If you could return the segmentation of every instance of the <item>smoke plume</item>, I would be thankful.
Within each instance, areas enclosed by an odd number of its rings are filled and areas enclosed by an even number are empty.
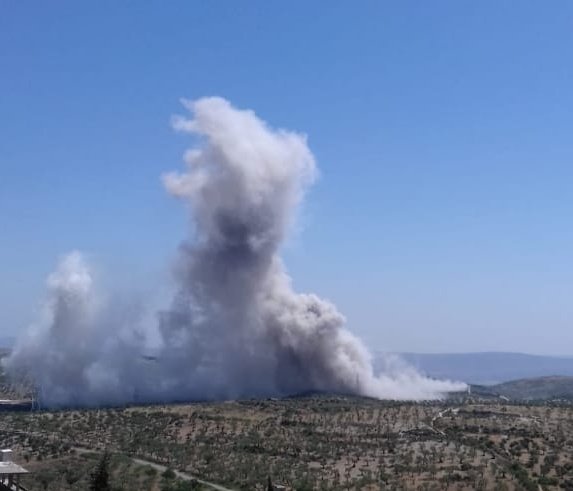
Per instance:
[[[369,352],[345,326],[345,321],[334,305],[313,294],[296,294],[278,252],[293,225],[303,195],[316,176],[315,161],[303,135],[271,128],[251,111],[239,110],[222,98],[205,98],[193,102],[183,101],[193,118],[178,117],[172,122],[175,129],[195,136],[195,146],[185,154],[186,170],[163,176],[164,188],[188,207],[192,224],[192,240],[181,245],[175,268],[177,290],[170,306],[157,314],[154,327],[143,321],[141,315],[128,314],[96,290],[89,266],[78,251],[63,258],[56,272],[49,277],[46,305],[39,322],[29,329],[5,364],[10,374],[27,373],[35,382],[46,405],[96,405],[162,401],[278,396],[313,391],[325,391],[398,399],[434,399],[449,391],[463,389],[463,384],[428,379],[402,363],[390,363],[382,375],[374,375]],[[144,356],[152,330],[160,341],[152,357]]]

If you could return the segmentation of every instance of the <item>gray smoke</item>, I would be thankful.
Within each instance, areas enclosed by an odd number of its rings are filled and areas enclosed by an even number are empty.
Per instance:
[[[222,98],[206,98],[184,104],[194,118],[177,117],[172,124],[177,130],[195,135],[196,145],[185,154],[186,170],[162,177],[167,191],[187,204],[193,224],[193,240],[181,246],[175,272],[178,288],[170,307],[158,313],[155,323],[145,322],[145,315],[126,311],[96,291],[92,275],[82,254],[75,252],[63,258],[56,272],[49,277],[46,307],[38,323],[30,328],[5,364],[12,376],[25,373],[33,378],[39,388],[42,401],[48,405],[95,405],[161,401],[277,396],[312,391],[326,391],[398,399],[431,399],[440,397],[444,392],[463,389],[465,384],[427,379],[402,362],[387,360],[387,370],[379,377],[373,373],[370,355],[361,342],[344,327],[345,321],[334,305],[312,294],[295,294],[278,252],[292,225],[306,189],[316,177],[315,161],[303,135],[270,128],[251,111],[238,110]],[[152,357],[144,357],[151,338],[161,339]]]

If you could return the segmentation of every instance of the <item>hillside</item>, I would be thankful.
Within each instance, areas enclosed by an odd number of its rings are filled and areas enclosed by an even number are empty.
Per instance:
[[[512,399],[521,400],[569,399],[573,399],[573,377],[565,376],[549,376],[530,379],[522,379],[495,385],[487,388],[492,392]]]
[[[133,457],[181,470],[205,480],[236,490],[265,491],[268,476],[289,491],[348,490],[450,490],[503,489],[508,491],[573,489],[573,460],[571,406],[518,405],[496,400],[494,404],[468,402],[453,406],[449,400],[417,404],[323,395],[279,400],[238,401],[76,411],[3,413],[0,428],[4,444],[14,449],[16,461],[22,462],[33,472],[25,478],[24,486],[31,491],[53,490],[74,491],[87,488],[82,480],[94,466],[96,459],[86,460],[88,448],[96,454],[107,448],[113,455],[112,472],[117,489],[150,491],[182,489],[159,482],[164,476],[133,466]]]
[[[514,380],[553,376],[573,376],[573,357],[559,357],[534,355],[519,353],[490,352],[482,353],[434,354],[402,353],[400,356],[423,373],[433,378],[460,380],[471,384],[492,385]],[[382,369],[384,353],[380,353],[375,356],[375,368]]]

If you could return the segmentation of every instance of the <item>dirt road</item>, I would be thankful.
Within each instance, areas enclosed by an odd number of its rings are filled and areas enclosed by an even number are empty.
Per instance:
[[[176,476],[181,479],[187,481],[194,480],[217,491],[236,491],[218,484],[200,479],[190,474],[176,470],[173,470]],[[127,455],[133,462],[142,465],[147,465],[155,469],[160,472],[164,472],[168,467],[154,462]],[[80,447],[73,447],[79,453],[100,453],[94,450]]]

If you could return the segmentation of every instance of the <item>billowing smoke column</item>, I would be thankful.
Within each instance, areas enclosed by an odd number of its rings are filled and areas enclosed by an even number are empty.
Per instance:
[[[163,179],[167,191],[187,203],[193,222],[193,242],[182,245],[175,270],[178,288],[171,306],[158,314],[156,331],[161,341],[152,360],[142,356],[150,333],[138,315],[127,315],[94,290],[93,278],[81,255],[76,251],[63,259],[57,271],[48,280],[48,298],[43,318],[20,341],[6,365],[11,374],[28,373],[37,383],[42,401],[48,405],[96,405],[141,402],[274,396],[313,391],[324,391],[400,399],[433,399],[448,391],[463,389],[463,384],[427,379],[402,363],[389,363],[384,375],[374,376],[369,354],[361,342],[344,327],[344,318],[332,304],[312,294],[295,294],[278,252],[290,229],[305,190],[316,176],[315,162],[303,136],[283,130],[272,130],[251,111],[237,110],[222,98],[206,98],[183,104],[192,112],[194,119],[176,118],[173,127],[196,136],[198,144],[185,154],[186,172],[167,174]]]

